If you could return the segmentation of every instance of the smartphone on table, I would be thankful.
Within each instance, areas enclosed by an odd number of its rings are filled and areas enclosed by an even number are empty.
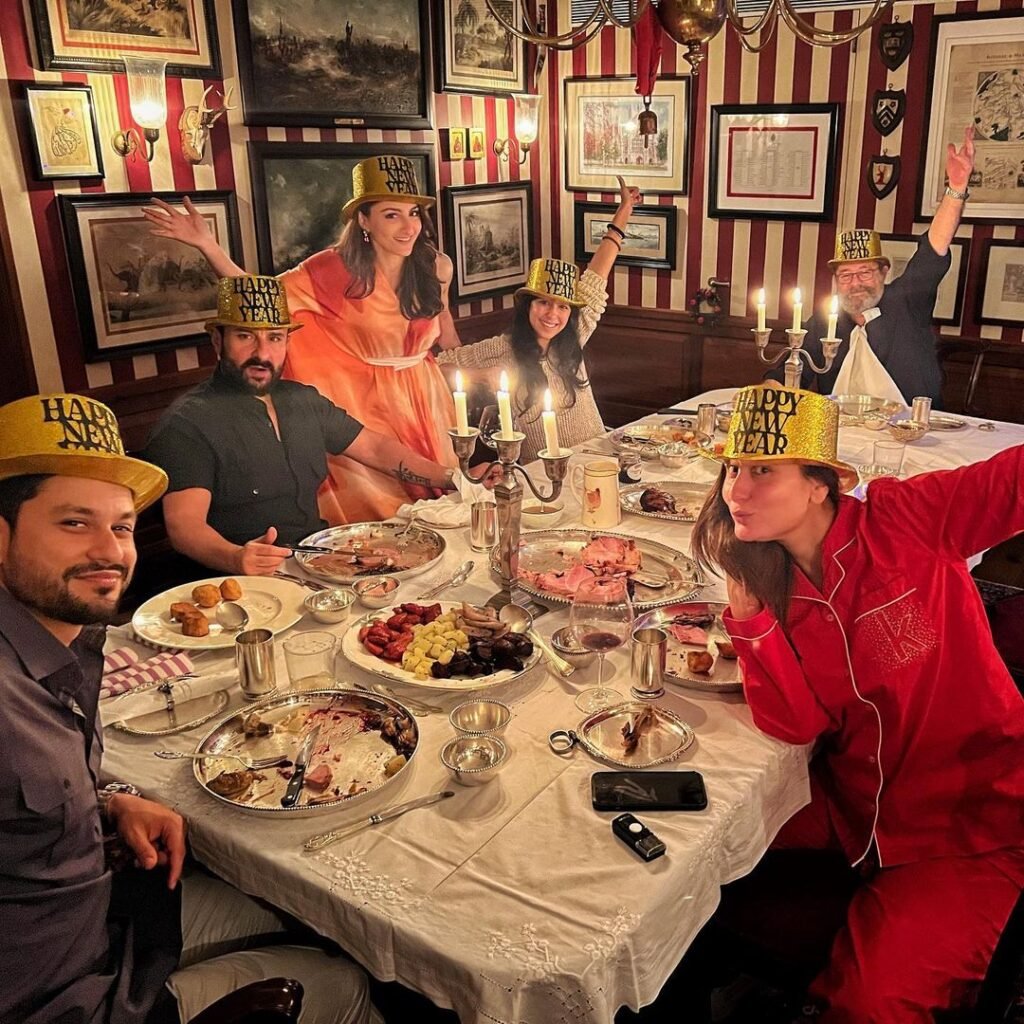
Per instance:
[[[688,770],[673,771],[610,771],[594,773],[591,778],[593,808],[603,811],[648,810],[675,810],[694,811],[706,809],[708,802],[703,779],[699,772]]]

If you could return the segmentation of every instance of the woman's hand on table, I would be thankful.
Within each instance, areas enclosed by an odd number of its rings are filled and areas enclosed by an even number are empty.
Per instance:
[[[726,575],[726,580],[730,613],[734,619],[741,620],[752,618],[760,613],[764,608],[763,602],[749,592],[742,582]]]
[[[140,867],[149,871],[160,864],[168,867],[168,888],[174,889],[181,876],[186,849],[186,827],[184,819],[174,811],[159,803],[125,793],[118,793],[111,797],[107,805],[106,813],[121,839],[132,851]]]

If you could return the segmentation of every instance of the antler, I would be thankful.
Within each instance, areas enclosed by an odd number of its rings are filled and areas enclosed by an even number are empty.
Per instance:
[[[207,105],[207,98],[214,86],[209,86],[204,92],[199,104],[199,113],[203,127],[209,127],[220,117],[228,111],[235,109],[230,103],[234,87],[229,87],[225,94],[221,94],[222,102],[218,108],[212,109]]]

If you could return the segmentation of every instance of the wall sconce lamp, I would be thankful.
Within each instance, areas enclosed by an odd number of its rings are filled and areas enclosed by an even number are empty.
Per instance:
[[[166,60],[125,56],[123,59],[128,83],[131,115],[138,126],[143,128],[144,147],[135,127],[119,131],[112,138],[113,149],[125,159],[141,149],[147,162],[153,161],[154,146],[167,119],[167,101],[165,83]]]
[[[522,166],[526,161],[530,148],[537,139],[539,126],[539,106],[541,98],[539,94],[525,94],[514,96],[514,135],[508,138],[495,140],[492,147],[495,154],[507,162],[513,142],[517,142],[520,150],[518,162]]]

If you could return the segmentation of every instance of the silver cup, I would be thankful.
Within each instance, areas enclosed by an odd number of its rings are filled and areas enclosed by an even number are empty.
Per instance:
[[[476,551],[490,551],[497,542],[497,505],[493,502],[473,502],[470,507],[471,514],[470,537],[471,548]]]
[[[668,634],[664,629],[653,627],[636,629],[632,635],[631,654],[631,674],[632,680],[631,693],[635,698],[643,700],[656,699],[665,693],[663,682],[666,664]]]
[[[911,421],[925,427],[930,426],[930,415],[932,403],[931,398],[925,396],[913,397],[911,412]]]
[[[698,434],[704,434],[710,437],[715,435],[717,407],[712,403],[702,403],[698,405],[695,429]]]
[[[277,690],[273,633],[266,629],[253,629],[238,633],[235,643],[235,653],[241,691],[246,700],[259,700],[272,694]]]

